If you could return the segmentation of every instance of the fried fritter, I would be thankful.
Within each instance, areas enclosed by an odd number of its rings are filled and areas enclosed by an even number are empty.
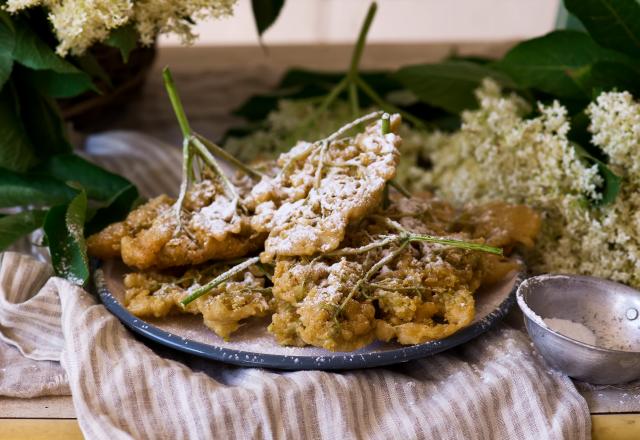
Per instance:
[[[149,228],[160,213],[169,209],[175,201],[170,196],[162,195],[153,199],[133,210],[124,221],[111,224],[101,231],[88,237],[86,241],[89,254],[102,259],[106,259],[119,257],[121,252],[121,241],[123,237],[130,236],[134,236],[141,231]]]
[[[505,213],[517,212],[511,221],[495,215],[483,217],[478,215],[477,225],[461,227],[457,220],[463,214],[444,202],[426,196],[422,198],[403,201],[395,200],[388,210],[350,225],[340,248],[334,252],[314,257],[278,257],[273,280],[273,293],[279,304],[269,329],[282,345],[312,345],[332,350],[354,350],[370,343],[375,339],[386,341],[396,340],[402,344],[415,344],[446,337],[472,323],[475,313],[474,294],[482,284],[493,280],[495,271],[500,271],[498,280],[519,265],[505,257],[423,241],[411,243],[400,249],[398,242],[391,241],[388,246],[374,246],[398,233],[386,218],[391,217],[404,230],[414,233],[442,236],[468,241],[485,241],[478,231],[492,231],[491,237],[502,237],[501,245],[510,247],[517,243],[526,243],[536,232],[533,227],[522,228],[521,232],[513,226],[525,212],[521,206],[513,212],[509,206]],[[373,267],[381,261],[386,261],[377,271],[371,272]],[[510,227],[508,235],[501,227]],[[495,211],[496,204],[487,208]],[[531,210],[528,215],[538,218]]]
[[[342,302],[358,278],[362,276],[362,266],[355,262],[348,262],[344,258],[330,265],[320,262],[296,262],[292,259],[280,259],[277,265],[274,280],[274,296],[280,300],[277,312],[273,317],[269,329],[275,336],[279,343],[293,345],[312,345],[335,351],[351,351],[371,343],[375,337],[375,308],[371,303],[350,300],[340,309]],[[296,296],[304,296],[300,301],[296,301]],[[304,291],[300,293],[300,286]]]
[[[343,239],[347,225],[363,217],[380,205],[386,182],[394,177],[399,159],[400,138],[395,133],[381,134],[380,121],[370,125],[356,137],[316,143],[299,143],[289,152],[281,155],[278,160],[280,170],[275,177],[266,177],[253,189],[246,203],[256,211],[251,224],[258,231],[269,231],[261,259],[265,262],[272,261],[275,256],[301,256],[330,251],[337,248]],[[396,115],[391,118],[391,130],[396,129],[400,123],[400,117]]]
[[[148,317],[161,318],[173,313],[189,313],[202,315],[206,326],[225,339],[240,327],[242,321],[252,317],[266,316],[271,310],[272,297],[269,288],[265,288],[264,278],[249,271],[215,288],[206,296],[200,297],[185,307],[179,303],[194,290],[211,280],[229,267],[225,265],[213,265],[189,270],[180,276],[164,274],[157,272],[144,272],[130,273],[125,276],[125,306],[130,312],[139,317]]]
[[[252,230],[249,217],[239,211],[237,203],[225,196],[217,181],[206,179],[197,183],[187,192],[180,218],[182,224],[178,224],[174,200],[166,196],[160,196],[131,212],[124,222],[117,223],[88,238],[89,254],[103,258],[112,258],[120,255],[126,264],[140,269],[161,268],[200,264],[209,260],[222,260],[240,257],[261,247],[266,234],[256,233]]]

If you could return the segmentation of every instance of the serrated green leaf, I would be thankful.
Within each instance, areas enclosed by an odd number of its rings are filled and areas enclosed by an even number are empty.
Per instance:
[[[252,0],[252,7],[254,18],[259,36],[262,36],[265,31],[274,23],[279,15],[284,4],[284,0]]]
[[[20,116],[17,112],[19,108],[19,102],[13,86],[10,81],[4,86],[0,92],[0,167],[15,171],[24,171],[36,163],[37,159],[34,149],[26,132]]]
[[[90,162],[75,154],[62,154],[53,156],[35,168],[35,171],[51,176],[61,181],[68,182],[77,182],[84,187],[89,198],[101,201],[110,201],[113,197],[132,184],[128,180],[116,174],[110,172],[101,167]]]
[[[578,31],[555,31],[544,36],[520,43],[508,52],[503,59],[493,66],[507,73],[522,87],[531,87],[562,98],[577,99],[590,99],[590,93],[586,93],[575,78],[588,71],[590,67],[599,62],[613,62],[627,64],[630,60],[620,53],[602,48],[586,34]]]
[[[637,0],[565,0],[565,7],[582,22],[594,40],[605,47],[626,53],[635,57],[640,57],[640,5]]]
[[[83,227],[87,208],[87,194],[83,190],[67,205],[61,205],[51,208],[44,219],[44,229],[51,256],[52,262],[56,275],[63,277],[73,283],[81,286],[85,284],[89,277],[89,266]]]
[[[43,221],[45,217],[46,211],[42,210],[30,210],[11,215],[7,215],[0,217],[0,252],[5,250],[17,240],[42,226]]]
[[[128,24],[113,30],[105,42],[108,45],[119,49],[124,62],[127,63],[131,52],[138,46],[139,35],[134,26],[130,24]]]
[[[12,207],[32,205],[39,206],[50,206],[60,204],[67,203],[77,195],[77,191],[60,181],[52,177],[33,173],[23,174],[4,169],[0,169],[0,207]]]
[[[135,186],[131,185],[126,187],[111,200],[105,207],[99,208],[85,226],[86,236],[100,231],[110,224],[123,220],[127,215],[137,204],[140,199],[138,191]]]
[[[416,65],[404,67],[394,74],[394,78],[415,94],[418,99],[430,105],[444,109],[452,113],[458,113],[466,109],[477,108],[477,103],[474,92],[480,85],[483,79],[491,77],[507,88],[514,88],[515,84],[509,77],[502,73],[487,67],[466,61],[446,61],[441,63]]]

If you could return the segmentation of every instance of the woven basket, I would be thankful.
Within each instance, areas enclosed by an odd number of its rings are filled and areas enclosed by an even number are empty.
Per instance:
[[[74,98],[58,100],[63,118],[72,125],[74,131],[86,134],[103,130],[112,125],[115,120],[123,111],[131,100],[141,93],[143,85],[153,64],[156,52],[155,45],[148,47],[139,47],[131,51],[127,64],[123,61],[119,49],[104,45],[96,45],[91,49],[91,53],[110,78],[111,85],[102,80],[96,80],[96,84],[103,94],[88,92]]]

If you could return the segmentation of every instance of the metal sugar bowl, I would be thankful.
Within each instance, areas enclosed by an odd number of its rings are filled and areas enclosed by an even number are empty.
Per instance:
[[[517,292],[518,303],[524,314],[526,328],[535,346],[550,366],[576,379],[594,384],[609,384],[624,383],[640,378],[640,292],[627,286],[595,277],[570,275],[542,275],[527,279],[520,286]],[[588,339],[583,333],[568,330],[575,329],[594,332]]]

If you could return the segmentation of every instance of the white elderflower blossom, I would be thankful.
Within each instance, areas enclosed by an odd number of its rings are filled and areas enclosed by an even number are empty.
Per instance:
[[[460,130],[451,134],[434,133],[424,146],[423,154],[433,163],[433,168],[414,181],[419,185],[435,186],[443,197],[461,203],[500,199],[515,203],[525,203],[538,209],[545,219],[535,252],[527,257],[534,270],[588,274],[627,283],[640,288],[640,107],[629,93],[603,93],[588,109],[594,143],[609,156],[611,165],[623,177],[621,192],[612,204],[597,207],[587,201],[597,199],[597,191],[602,182],[595,167],[584,163],[567,138],[569,127],[566,109],[556,102],[549,106],[538,105],[539,115],[529,119],[523,118],[529,113],[525,103],[515,96],[503,96],[495,83],[488,81],[477,91],[481,108],[463,113],[463,124]]]
[[[634,102],[630,92],[610,92],[599,95],[596,101],[589,105],[587,112],[591,119],[590,131],[593,133],[592,142],[601,148],[609,156],[611,165],[621,171],[626,171],[631,178],[640,179],[640,162],[638,158],[640,139],[640,106]]]
[[[184,42],[191,43],[195,37],[192,28],[192,21],[210,18],[218,18],[232,15],[236,0],[7,0],[4,9],[11,13],[38,6],[44,6],[49,12],[49,18],[59,43],[56,50],[61,57],[69,54],[80,55],[94,44],[106,40],[112,30],[130,22],[134,25],[140,37],[140,42],[146,45],[152,44],[159,33],[174,33],[182,37]]]

